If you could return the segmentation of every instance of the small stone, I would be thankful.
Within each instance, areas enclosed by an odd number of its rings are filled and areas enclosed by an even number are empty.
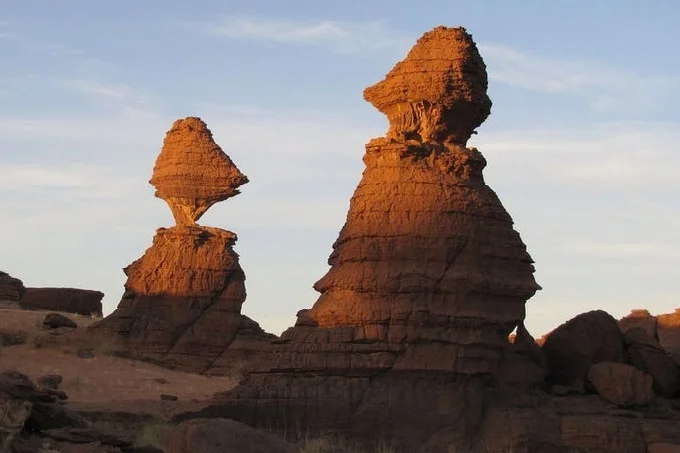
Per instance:
[[[178,399],[179,398],[175,395],[165,394],[161,394],[159,398],[163,401],[177,401]]]
[[[36,382],[39,388],[43,389],[48,389],[57,390],[61,384],[63,380],[63,376],[56,374],[50,374],[39,377]]]
[[[91,359],[95,357],[95,353],[93,348],[79,348],[77,352],[77,356],[82,359]]]

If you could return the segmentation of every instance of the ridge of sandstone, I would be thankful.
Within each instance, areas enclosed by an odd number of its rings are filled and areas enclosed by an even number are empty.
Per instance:
[[[238,373],[253,353],[263,350],[273,336],[264,332],[255,321],[241,314],[241,307],[246,297],[245,276],[233,247],[237,239],[237,234],[222,229],[195,225],[195,221],[214,203],[239,193],[237,187],[247,182],[246,178],[213,140],[211,132],[200,118],[191,117],[175,122],[166,137],[150,182],[157,187],[156,195],[168,202],[177,222],[175,227],[158,229],[151,245],[142,256],[124,269],[126,275],[125,292],[116,310],[102,321],[91,327],[91,331],[114,335],[126,354],[185,371],[216,374]]]
[[[12,277],[7,272],[0,271],[0,303],[17,304],[21,299],[25,293],[26,289],[23,283],[20,279]]]

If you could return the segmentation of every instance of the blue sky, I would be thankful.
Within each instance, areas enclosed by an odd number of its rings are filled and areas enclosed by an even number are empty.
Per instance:
[[[126,281],[121,269],[144,253],[157,227],[174,224],[169,210],[147,182],[167,129],[176,118],[197,115],[207,122],[218,142],[251,181],[238,197],[212,207],[200,223],[232,230],[240,236],[236,248],[247,276],[248,297],[243,311],[277,334],[293,323],[296,310],[311,306],[318,297],[311,285],[327,271],[326,259],[344,221],[350,197],[361,176],[364,143],[386,131],[387,119],[362,99],[362,89],[382,79],[422,33],[438,25],[464,26],[472,33],[488,66],[492,114],[471,142],[487,157],[486,181],[499,195],[536,262],[536,276],[543,289],[527,303],[527,326],[538,336],[579,312],[601,307],[618,317],[643,306],[658,314],[680,306],[677,284],[680,280],[680,61],[678,57],[680,4],[671,0],[648,3],[636,1],[398,1],[156,1],[124,2],[0,0],[0,213],[0,268],[32,286],[72,286],[104,290],[105,313],[115,309]]]

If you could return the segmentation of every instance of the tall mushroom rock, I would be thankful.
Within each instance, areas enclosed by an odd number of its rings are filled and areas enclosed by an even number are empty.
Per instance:
[[[117,309],[109,316],[92,327],[92,332],[105,331],[114,334],[129,355],[187,371],[223,374],[239,371],[258,352],[267,345],[272,336],[263,332],[258,324],[240,313],[245,297],[245,276],[233,247],[237,239],[236,234],[222,229],[198,226],[194,223],[211,205],[239,193],[237,188],[248,181],[216,143],[205,123],[198,118],[190,117],[175,122],[167,134],[150,183],[157,187],[156,195],[168,202],[177,223],[176,227],[158,229],[152,245],[143,256],[124,269],[127,279],[124,295]]]
[[[486,386],[497,378],[509,334],[525,317],[525,303],[538,289],[531,257],[496,194],[485,183],[481,172],[487,163],[478,150],[465,147],[468,138],[490,113],[485,66],[470,35],[462,28],[439,27],[425,34],[383,81],[365,90],[364,97],[389,117],[390,127],[387,136],[371,140],[366,147],[364,174],[353,195],[347,217],[329,259],[330,271],[313,286],[322,294],[311,309],[299,311],[296,325],[286,331],[258,370],[246,379],[215,412],[238,417],[260,426],[274,425],[281,420],[293,420],[304,429],[364,430],[369,436],[389,425],[397,437],[413,435],[408,423],[429,428],[417,432],[419,436],[460,418],[459,428],[465,430],[479,424]],[[417,444],[427,437],[410,440]]]

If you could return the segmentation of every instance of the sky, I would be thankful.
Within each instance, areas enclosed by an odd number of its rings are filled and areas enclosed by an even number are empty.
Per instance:
[[[469,144],[478,148],[488,160],[484,178],[499,196],[536,263],[536,278],[543,289],[527,302],[527,327],[537,337],[584,310],[603,309],[620,318],[635,307],[665,314],[680,306],[680,64],[678,57],[680,4],[674,0],[647,2],[620,0],[419,1],[217,0],[178,1],[0,0],[0,268],[31,286],[61,286],[103,290],[105,312],[110,313],[119,303],[125,280],[122,268],[141,256],[150,245],[156,228],[174,225],[170,211],[148,182],[165,134],[175,119],[197,115],[207,122],[217,142],[250,180],[239,196],[213,206],[199,223],[235,231],[239,238],[235,248],[247,276],[247,298],[242,311],[276,334],[293,324],[297,310],[311,306],[318,296],[311,285],[325,274],[332,244],[345,220],[350,198],[363,172],[364,143],[387,132],[387,119],[362,98],[362,90],[382,79],[423,33],[438,25],[463,26],[472,34],[487,65],[492,113]]]

